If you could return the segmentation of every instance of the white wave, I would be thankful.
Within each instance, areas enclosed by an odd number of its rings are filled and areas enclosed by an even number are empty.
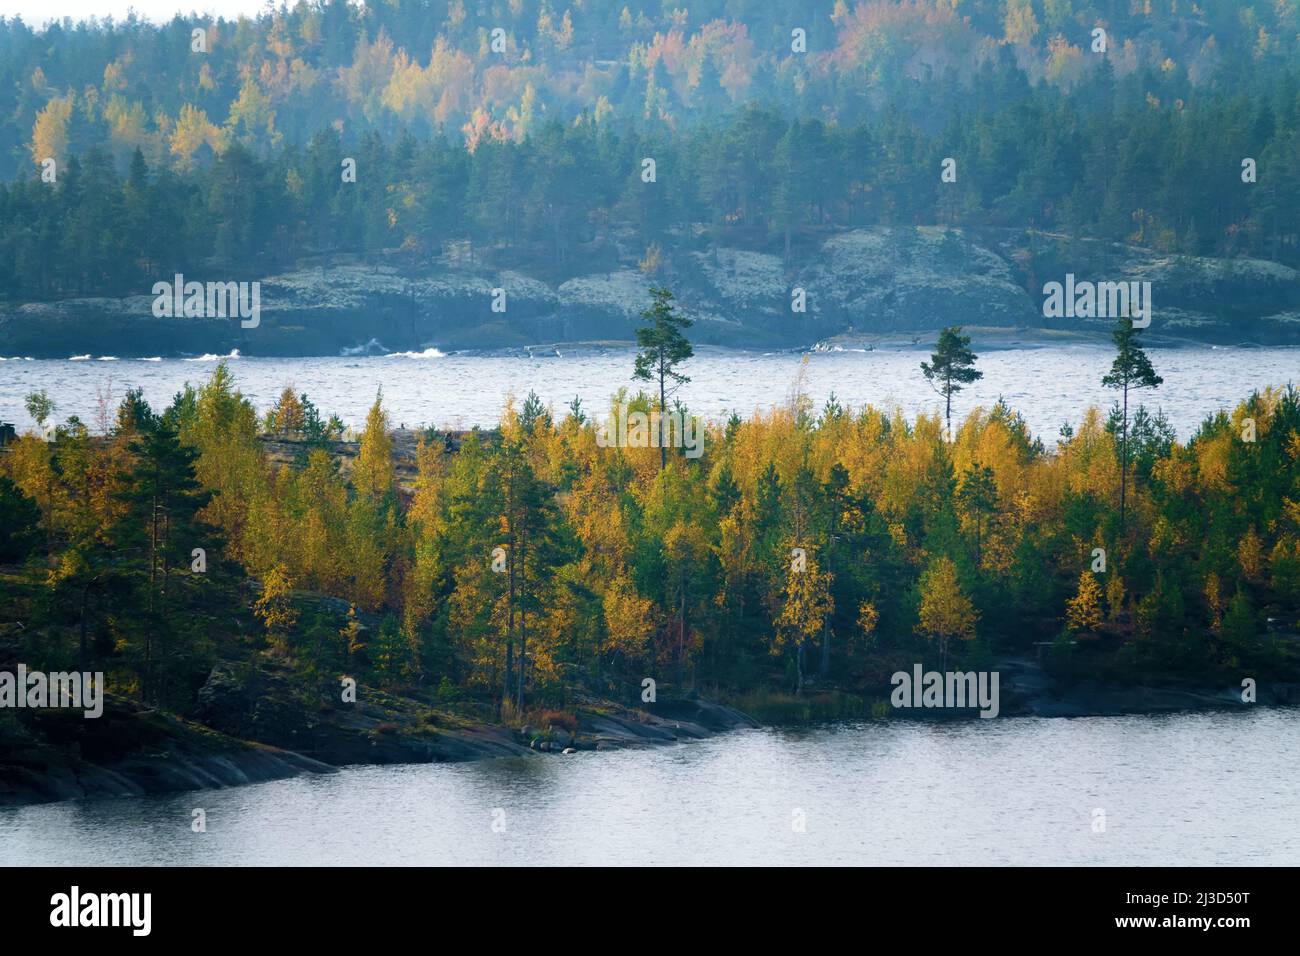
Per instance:
[[[413,352],[409,351],[388,353],[386,357],[391,358],[432,359],[444,358],[446,355],[439,350],[431,347],[419,352]]]
[[[191,358],[184,359],[184,361],[195,362],[204,362],[219,361],[225,359],[238,359],[241,357],[238,349],[233,349],[229,354],[224,356],[211,353],[206,353],[200,356]]]
[[[367,343],[353,347],[346,347],[340,350],[341,357],[367,356],[373,354],[386,354],[387,350],[377,338],[372,337]]]
[[[100,361],[118,361],[118,358],[115,356],[101,356],[97,359]]]
[[[91,359],[93,357],[89,354],[84,354],[82,355],[70,356],[68,360],[71,361],[86,361]]]
[[[140,361],[153,362],[160,362],[162,357],[145,357],[137,359]]]

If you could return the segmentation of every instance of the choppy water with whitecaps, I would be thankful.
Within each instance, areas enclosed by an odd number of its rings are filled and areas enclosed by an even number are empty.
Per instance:
[[[610,349],[506,354],[444,354],[435,350],[372,357],[228,358],[239,388],[262,410],[272,404],[287,383],[306,393],[324,415],[337,414],[349,425],[360,427],[380,385],[394,425],[464,427],[495,425],[508,393],[521,402],[531,389],[560,414],[576,395],[588,411],[606,411],[612,394],[622,386],[634,392],[644,384],[632,380],[632,349]],[[1098,344],[989,350],[979,356],[983,378],[954,398],[955,420],[977,405],[989,406],[1001,397],[1024,416],[1034,433],[1050,443],[1064,421],[1077,424],[1089,404],[1107,408],[1116,396],[1100,384],[1112,360],[1109,349]],[[128,386],[140,387],[154,408],[164,407],[185,384],[205,381],[219,357],[128,359],[83,355],[61,360],[29,360],[10,356],[0,363],[0,420],[30,426],[22,397],[43,387],[56,402],[58,421],[74,414],[94,424],[100,395],[111,394],[117,401]],[[1156,391],[1140,393],[1139,400],[1162,411],[1185,440],[1208,413],[1233,406],[1256,388],[1300,381],[1300,348],[1186,348],[1148,350],[1164,385]],[[901,408],[907,416],[941,409],[940,401],[921,374],[920,364],[930,353],[921,348],[809,353],[805,388],[818,410],[833,392],[843,405]],[[768,353],[702,348],[682,368],[692,379],[677,395],[692,410],[717,420],[786,402],[804,355],[797,352]]]

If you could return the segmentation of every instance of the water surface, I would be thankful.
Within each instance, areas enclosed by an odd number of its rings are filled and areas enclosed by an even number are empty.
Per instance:
[[[1300,710],[1260,710],[1248,712],[1066,719],[1012,718],[940,724],[901,721],[836,725],[804,730],[747,730],[668,748],[490,760],[467,764],[366,767],[245,787],[161,797],[104,799],[0,811],[0,864],[227,864],[266,865],[613,864],[1144,865],[1300,864]],[[191,833],[192,809],[206,809],[208,833]]]
[[[380,385],[394,425],[454,427],[491,426],[497,422],[507,394],[513,392],[520,403],[531,389],[560,414],[576,395],[587,410],[606,414],[611,394],[624,385],[634,392],[645,385],[631,380],[633,352],[624,348],[540,355],[408,353],[384,357],[238,358],[230,361],[239,388],[263,411],[272,404],[287,383],[306,393],[324,414],[338,414],[349,426],[360,427]],[[1099,384],[1111,364],[1111,351],[1097,344],[991,350],[979,355],[984,379],[966,388],[953,401],[957,421],[978,405],[991,406],[1001,395],[1050,446],[1063,422],[1077,424],[1089,404],[1108,409],[1116,394]],[[79,361],[0,361],[0,419],[30,426],[22,397],[43,387],[58,404],[57,420],[74,414],[95,428],[98,395],[110,393],[118,401],[127,386],[139,386],[156,410],[166,406],[186,382],[200,383],[208,377],[218,358],[103,361],[94,355]],[[1149,350],[1154,364],[1166,382],[1158,391],[1141,393],[1136,400],[1162,410],[1185,440],[1208,413],[1234,406],[1256,388],[1300,381],[1300,348],[1189,348]],[[898,406],[910,419],[918,412],[940,412],[941,402],[920,373],[920,362],[929,358],[928,348],[810,354],[805,389],[819,411],[833,391],[841,403],[858,407],[870,402],[889,411]],[[766,353],[703,348],[682,367],[692,380],[678,395],[695,412],[720,420],[735,411],[744,416],[786,401],[803,356],[794,352]]]

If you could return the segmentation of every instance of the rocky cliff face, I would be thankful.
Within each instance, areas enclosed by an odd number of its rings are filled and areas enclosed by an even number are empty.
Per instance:
[[[1056,333],[1105,332],[1112,318],[1044,318],[1042,285],[1073,273],[1079,280],[1152,283],[1153,318],[1149,337],[1233,344],[1300,344],[1300,273],[1276,262],[1246,259],[1216,260],[1012,231],[968,233],[934,227],[899,229],[880,227],[832,235],[785,261],[780,255],[728,247],[679,253],[665,271],[651,278],[630,265],[549,282],[520,271],[496,270],[459,260],[435,259],[414,267],[341,261],[261,279],[261,318],[257,328],[242,328],[238,319],[155,318],[149,294],[119,299],[92,298],[0,308],[0,355],[58,358],[84,353],[137,357],[239,351],[246,355],[327,355],[427,349],[487,349],[556,343],[631,341],[651,285],[663,281],[674,289],[698,343],[743,347],[799,347],[823,341],[931,332],[946,325]],[[494,290],[504,290],[504,311],[493,311]],[[798,290],[804,291],[805,311],[791,307]],[[192,275],[186,279],[203,281],[229,277]]]

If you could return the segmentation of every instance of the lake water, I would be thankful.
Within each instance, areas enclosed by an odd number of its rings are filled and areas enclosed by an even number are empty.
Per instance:
[[[1300,864],[1300,711],[1261,711],[1180,716],[843,725],[798,731],[744,731],[673,748],[462,764],[362,768],[223,791],[0,810],[0,864],[497,864],[859,863],[864,864]],[[238,386],[264,410],[287,382],[353,426],[360,424],[379,384],[394,424],[494,425],[507,392],[523,397],[531,388],[559,410],[577,393],[588,410],[603,410],[615,389],[631,383],[631,351],[611,348],[558,355],[442,355],[232,360]],[[1049,443],[1064,421],[1077,422],[1087,405],[1108,406],[1113,396],[1099,385],[1111,355],[1099,345],[988,351],[979,359],[985,378],[956,398],[954,416],[1004,397]],[[81,361],[0,361],[0,419],[29,425],[21,397],[43,387],[58,404],[57,419],[76,414],[94,425],[97,391],[136,385],[159,408],[185,383],[205,380],[216,360],[102,361],[93,356]],[[1256,388],[1300,380],[1300,349],[1151,349],[1165,385],[1142,399],[1163,410],[1184,439],[1208,413],[1234,405]],[[924,349],[811,354],[805,389],[819,408],[833,390],[844,404],[935,411],[940,403],[918,372]],[[680,394],[690,408],[715,418],[783,403],[802,356],[702,349],[685,369],[694,379]],[[208,833],[191,833],[191,810],[207,811]]]
[[[240,358],[230,361],[240,389],[264,411],[288,382],[307,394],[324,414],[337,414],[349,425],[360,427],[379,385],[394,424],[462,427],[495,425],[507,394],[512,391],[521,403],[530,389],[561,413],[576,394],[587,410],[604,414],[618,387],[640,388],[631,378],[632,350],[596,349],[554,355],[409,353],[382,357]],[[1077,423],[1089,404],[1107,408],[1116,396],[1099,384],[1111,361],[1110,349],[1095,345],[987,350],[978,361],[985,378],[955,397],[954,418],[963,417],[975,405],[989,406],[1001,396],[1025,417],[1034,433],[1050,444],[1063,422]],[[31,425],[22,403],[26,393],[44,388],[57,403],[57,420],[76,414],[94,428],[98,393],[109,390],[118,401],[127,386],[140,386],[155,409],[165,406],[185,382],[200,383],[208,377],[217,358],[111,361],[93,355],[76,360],[32,361],[9,358],[0,363],[0,420]],[[1189,348],[1149,350],[1165,385],[1140,399],[1163,410],[1182,438],[1187,438],[1207,414],[1236,404],[1256,388],[1300,381],[1300,348]],[[806,390],[819,410],[833,390],[843,405],[901,408],[909,416],[942,408],[918,366],[929,357],[928,349],[910,348],[810,354]],[[679,394],[690,409],[716,419],[785,402],[803,357],[797,352],[761,353],[704,348],[683,367],[693,380]]]
[[[491,760],[468,764],[367,767],[246,787],[162,797],[109,799],[0,810],[0,865],[228,864],[271,865],[611,864],[1148,865],[1300,864],[1300,710],[1258,710],[1246,712],[1068,719],[1012,718],[939,724],[901,721],[837,725],[801,730],[746,730],[667,748]],[[207,833],[190,832],[193,808],[207,813]]]

